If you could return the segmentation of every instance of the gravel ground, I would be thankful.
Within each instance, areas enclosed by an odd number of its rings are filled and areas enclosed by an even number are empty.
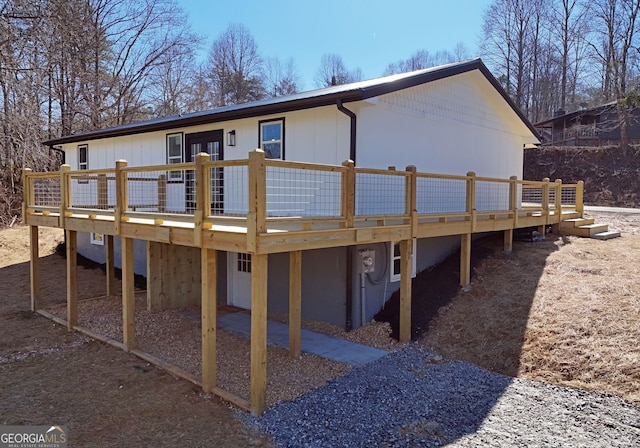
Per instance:
[[[259,418],[242,417],[271,434],[280,447],[437,447],[441,446],[464,447],[488,446],[493,447],[517,446],[536,447],[556,446],[571,447],[640,447],[640,408],[613,396],[575,389],[558,387],[545,383],[506,377],[461,361],[447,362],[438,355],[413,344],[365,367],[358,368],[294,401],[282,402],[271,407]]]

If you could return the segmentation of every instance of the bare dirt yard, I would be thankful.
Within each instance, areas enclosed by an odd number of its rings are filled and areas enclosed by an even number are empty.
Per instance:
[[[515,242],[512,254],[502,254],[500,239],[488,239],[473,246],[477,256],[471,286],[460,291],[426,276],[414,282],[413,297],[415,340],[448,358],[464,360],[502,374],[613,394],[637,406],[640,401],[640,276],[636,275],[640,250],[640,215],[593,214],[599,222],[607,222],[624,234],[618,240],[602,241],[552,235],[537,243]],[[272,439],[238,421],[231,407],[217,398],[202,394],[199,388],[114,347],[84,337],[29,311],[28,228],[0,229],[0,424],[63,424],[69,427],[70,446],[274,446]],[[287,400],[350,370],[344,366],[307,357],[295,365],[278,351],[269,351],[270,404],[281,394]],[[42,294],[52,307],[65,302],[65,260],[53,251],[63,235],[55,229],[40,229]],[[391,351],[401,346],[388,336],[393,324],[377,322],[348,334],[330,325],[307,322],[306,327]],[[104,275],[101,270],[79,268],[79,298],[97,297],[104,294]],[[294,383],[288,383],[286,370],[299,369],[297,376],[312,376],[318,381],[303,384],[291,395]],[[197,331],[191,333],[197,336],[178,347],[178,357],[189,358],[192,346],[198,349]],[[246,356],[246,343],[230,336],[229,342]],[[182,368],[197,372],[197,363]],[[158,357],[170,355],[149,350]],[[287,316],[270,316],[285,321]]]
[[[233,411],[228,404],[212,396],[202,394],[200,389],[191,383],[174,377],[134,356],[106,344],[94,341],[76,332],[68,332],[65,328],[29,311],[28,229],[20,227],[0,231],[0,425],[68,425],[69,446],[89,447],[124,446],[128,447],[171,446],[222,446],[226,447],[273,446],[269,438],[249,429],[233,416]],[[43,293],[52,301],[62,301],[65,295],[65,260],[52,252],[63,235],[54,229],[41,229],[40,245]],[[79,277],[83,279],[79,286],[79,297],[92,297],[104,294],[104,275],[100,270],[81,269]]]
[[[610,228],[623,231],[622,237],[606,241],[549,234],[543,242],[515,242],[513,254],[502,254],[499,243],[494,241],[494,252],[482,260],[475,269],[472,284],[440,309],[421,342],[449,358],[465,360],[498,373],[561,385],[601,391],[617,395],[631,402],[640,403],[640,278],[637,271],[640,254],[640,214],[591,213],[586,214],[596,218],[596,222],[610,224]]]

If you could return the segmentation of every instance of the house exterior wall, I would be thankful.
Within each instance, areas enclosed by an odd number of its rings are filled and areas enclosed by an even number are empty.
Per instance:
[[[303,251],[302,256],[302,289],[301,306],[303,319],[319,320],[343,327],[346,322],[346,292],[347,252],[348,248],[341,247]],[[289,309],[288,301],[289,293],[289,257],[287,253],[269,255],[268,266],[269,281],[268,286],[268,311],[278,313],[287,314]]]
[[[472,170],[479,176],[506,178],[515,175],[522,179],[524,145],[535,139],[524,123],[504,103],[504,99],[481,73],[469,72],[361,101],[344,105],[357,114],[357,139],[356,166],[386,168],[391,165],[402,171],[408,165],[414,165],[422,172],[463,175]],[[259,144],[259,129],[261,120],[284,119],[284,160],[339,165],[350,156],[350,119],[334,105],[280,114],[175,129],[64,145],[67,163],[78,170],[77,145],[88,144],[88,168],[112,168],[119,159],[127,160],[130,166],[167,164],[166,135],[176,132],[193,133],[223,129],[223,156],[224,160],[243,159]],[[391,281],[388,269],[391,247],[388,242],[359,247],[315,250],[303,252],[303,284],[302,317],[342,325],[346,323],[347,272],[351,268],[353,297],[351,318],[354,326],[371,319],[401,284]],[[271,312],[288,313],[288,254],[269,255],[268,307]],[[441,261],[459,246],[459,236],[418,240],[416,262],[418,272]],[[388,272],[365,277],[363,286],[357,252],[363,249],[374,250],[381,255],[379,260]],[[88,233],[79,236],[79,252],[97,262],[104,263],[104,247],[91,245]],[[135,273],[146,275],[146,244],[135,241]],[[225,177],[225,198],[232,199],[233,182],[247,182],[242,177],[231,181]],[[184,196],[176,185],[166,191],[179,203]],[[357,205],[361,212],[373,212],[377,200]],[[235,130],[236,146],[226,146],[226,132]],[[222,302],[226,301],[226,271],[219,278],[224,295]],[[352,251],[352,266],[347,266],[347,251]],[[397,188],[403,193],[405,184],[401,182]]]
[[[357,162],[358,166],[386,168],[389,164],[403,170],[407,165],[415,165],[418,171],[436,173],[463,175],[473,170],[478,176],[507,178],[513,175],[522,178],[523,162],[523,147],[530,132],[522,125],[511,125],[512,119],[499,113],[500,108],[492,107],[496,101],[503,101],[484,77],[468,73],[380,96],[375,104],[359,106],[358,112],[358,145]]]
[[[71,143],[63,145],[67,164],[74,170],[78,170],[78,146],[88,145],[88,169],[113,168],[117,160],[126,160],[129,166],[158,165],[168,164],[166,150],[166,135],[181,132],[188,134],[222,129],[226,139],[226,133],[231,130],[236,130],[236,146],[230,147],[223,142],[224,160],[246,159],[249,152],[259,146],[259,121],[284,118],[285,160],[338,165],[349,157],[349,119],[334,106],[324,107],[281,114],[229,121],[141,134]]]

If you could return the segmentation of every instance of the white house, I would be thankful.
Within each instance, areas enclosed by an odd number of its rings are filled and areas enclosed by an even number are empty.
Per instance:
[[[213,160],[246,159],[249,151],[262,147],[268,158],[338,165],[351,158],[358,167],[385,168],[395,166],[399,171],[412,164],[421,172],[464,175],[473,170],[478,176],[498,178],[522,177],[524,146],[539,144],[536,131],[507,95],[480,59],[476,59],[413,72],[238,105],[135,123],[48,140],[45,144],[62,150],[72,170],[113,168],[116,160],[125,159],[130,166],[159,165],[193,161],[197,153],[208,152]],[[303,316],[350,327],[369,320],[399,286],[398,276],[399,254],[394,243],[372,243],[367,245],[309,250],[303,253]],[[250,257],[242,253],[220,252],[218,279],[219,296],[231,305],[250,308]],[[280,312],[287,311],[288,253],[269,254],[269,310]],[[460,244],[459,236],[420,239],[415,242],[414,257],[415,270],[420,271],[442,260]],[[242,214],[243,204],[237,200],[237,189],[242,180],[231,180],[222,169],[214,175],[213,206],[230,213],[234,206]],[[167,209],[189,209],[194,180],[179,172],[172,172],[166,180]],[[104,263],[104,249],[96,235],[79,234],[78,250],[83,256]],[[136,241],[135,272],[145,275],[147,250],[144,241]],[[374,263],[373,271],[362,275],[362,260],[365,256]],[[376,200],[368,200],[355,206],[376,209]],[[314,195],[314,202],[323,194],[326,184]],[[139,205],[143,209],[147,198],[138,197]],[[305,207],[313,206],[303,200]]]

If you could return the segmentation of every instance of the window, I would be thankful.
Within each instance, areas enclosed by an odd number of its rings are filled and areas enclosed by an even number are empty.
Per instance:
[[[166,143],[167,151],[167,163],[170,164],[182,163],[184,161],[183,144],[183,133],[176,133],[174,134],[168,134]],[[167,177],[169,181],[179,182],[183,180],[183,171],[169,171]]]
[[[88,168],[88,145],[84,144],[86,145],[79,145],[78,148],[78,170],[87,170]]]
[[[104,245],[104,235],[100,233],[96,233],[92,232],[90,235],[90,243],[96,245]]]
[[[251,254],[245,253],[238,253],[237,256],[237,270],[240,272],[251,273]]]
[[[400,246],[400,242],[391,242],[392,248],[390,252],[390,267],[391,265],[390,274],[390,282],[396,282],[400,280],[400,269],[401,263]],[[416,275],[416,252],[417,248],[416,239],[413,239],[412,250],[412,271],[411,276],[413,279]]]
[[[260,123],[260,148],[264,150],[266,159],[284,159],[284,119],[276,119],[278,120],[262,121]]]

